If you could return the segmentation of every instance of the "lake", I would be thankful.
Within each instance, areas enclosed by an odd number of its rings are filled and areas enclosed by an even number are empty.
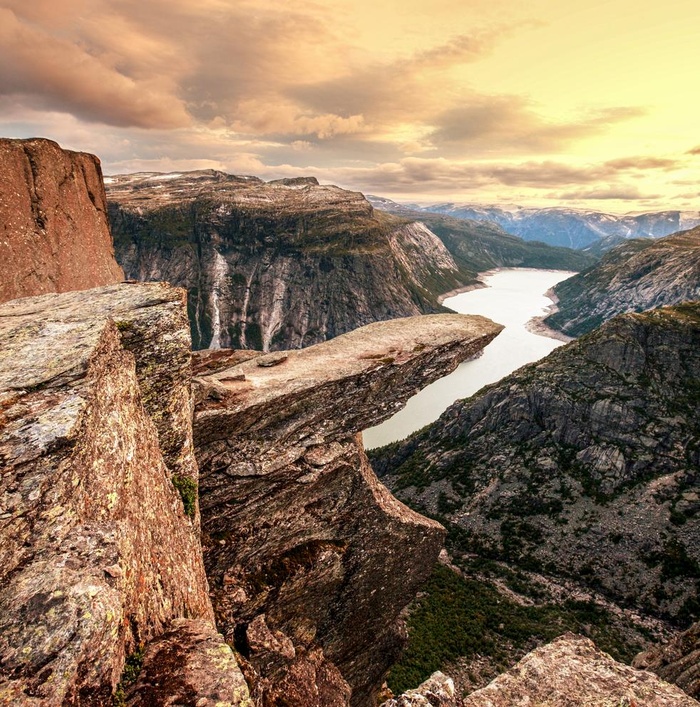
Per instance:
[[[367,448],[378,447],[401,439],[437,419],[455,400],[468,397],[484,386],[497,381],[524,365],[542,358],[559,346],[563,345],[563,341],[530,330],[527,322],[545,313],[553,301],[544,294],[557,283],[575,274],[573,272],[515,268],[503,269],[486,274],[481,278],[487,287],[466,292],[444,299],[444,305],[459,313],[484,315],[506,327],[485,349],[479,357],[463,363],[451,374],[430,385],[408,401],[407,406],[381,425],[366,430],[363,434],[364,443]]]

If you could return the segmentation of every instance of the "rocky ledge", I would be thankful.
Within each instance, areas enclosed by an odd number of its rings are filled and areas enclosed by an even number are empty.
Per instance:
[[[188,326],[181,292],[164,285],[116,285],[95,290],[14,300],[0,306],[0,557],[0,705],[108,705],[121,678],[123,662],[179,618],[201,619],[213,629],[213,617],[198,537],[196,498],[184,503],[176,487],[196,488],[197,469],[191,441],[191,406]]]
[[[232,367],[225,353],[200,355],[196,385],[195,443],[200,467],[200,495],[206,564],[219,628],[245,659],[248,678],[263,705],[372,705],[385,674],[404,644],[404,628],[399,616],[430,572],[444,540],[444,528],[398,503],[372,474],[357,433],[391,415],[418,389],[455,368],[463,359],[480,351],[501,329],[481,316],[433,315],[373,324],[309,349],[257,356]],[[309,692],[309,684],[321,685],[318,692]]]
[[[55,142],[44,139],[17,140],[0,139],[0,261],[3,265],[3,274],[0,280],[0,302],[44,293],[80,290],[123,281],[124,276],[114,257],[114,251],[107,218],[107,207],[99,159],[93,155],[62,150]]]

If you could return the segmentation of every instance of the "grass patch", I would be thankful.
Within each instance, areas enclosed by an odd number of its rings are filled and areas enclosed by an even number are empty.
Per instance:
[[[505,669],[509,666],[513,648],[528,650],[533,645],[547,642],[568,631],[588,634],[600,648],[618,660],[629,662],[644,645],[625,637],[620,629],[614,625],[608,612],[592,602],[567,601],[561,604],[523,606],[509,599],[484,582],[461,577],[448,568],[439,565],[435,569],[408,618],[409,644],[402,658],[390,671],[387,682],[395,694],[414,688],[448,663],[460,657],[488,656]]]

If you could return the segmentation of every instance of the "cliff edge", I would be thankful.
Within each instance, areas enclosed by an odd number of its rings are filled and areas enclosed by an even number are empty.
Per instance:
[[[0,282],[0,302],[26,296],[85,289],[120,282],[124,279],[123,273],[116,261],[107,218],[107,206],[99,159],[93,155],[63,150],[53,141],[36,138],[27,140],[0,139],[0,260],[3,264],[3,273]]]

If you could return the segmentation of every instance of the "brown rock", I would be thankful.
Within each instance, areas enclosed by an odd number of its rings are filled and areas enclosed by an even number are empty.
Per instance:
[[[18,140],[0,139],[0,262],[4,265],[0,283],[0,302],[43,293],[81,290],[122,281],[124,276],[114,257],[114,251],[106,214],[106,201],[99,160],[93,155],[62,150],[55,142],[43,139]]]
[[[179,619],[174,621],[166,632],[150,643],[144,655],[143,664],[136,683],[127,694],[126,704],[130,707],[172,707],[186,705],[194,707],[253,707],[248,688],[231,649],[208,621]]]
[[[638,655],[632,664],[638,668],[652,671],[665,680],[679,686],[688,694],[695,698],[700,698],[700,623],[696,623],[687,630],[676,637],[667,644],[659,646]]]
[[[351,688],[350,705],[369,705],[404,643],[404,628],[399,616],[429,573],[443,544],[443,527],[411,511],[393,498],[374,476],[356,433],[388,417],[421,387],[452,370],[460,361],[482,349],[501,329],[487,319],[454,315],[436,315],[374,324],[305,350],[289,351],[284,365],[268,368],[257,367],[255,358],[216,375],[228,394],[221,399],[199,398],[195,416],[195,441],[201,472],[200,498],[204,532],[210,539],[204,553],[219,627],[263,679],[257,685],[264,705],[314,705],[298,691],[311,675],[325,675],[330,704],[345,705]],[[266,628],[281,646],[289,639],[297,657],[282,659],[280,651],[260,651],[260,617],[264,613]],[[287,701],[280,684],[299,694],[299,702]]]
[[[119,285],[96,290],[15,300],[0,307],[0,553],[0,704],[105,705],[119,680],[125,655],[160,634],[172,619],[186,616],[211,621],[212,616],[195,524],[185,515],[182,499],[171,482],[169,468],[195,468],[185,437],[179,437],[181,459],[176,459],[174,438],[163,436],[163,455],[157,430],[167,426],[160,417],[171,415],[171,426],[179,425],[171,413],[175,399],[191,406],[174,371],[184,371],[180,348],[188,343],[179,292],[165,285]],[[155,382],[164,376],[182,388],[154,401]]]
[[[497,678],[486,687],[473,693],[464,700],[463,707],[512,707],[516,705],[536,705],[540,707],[697,707],[698,703],[676,687],[662,681],[656,675],[618,663],[601,651],[588,639],[569,633],[547,645],[536,649],[523,658],[514,668]]]

